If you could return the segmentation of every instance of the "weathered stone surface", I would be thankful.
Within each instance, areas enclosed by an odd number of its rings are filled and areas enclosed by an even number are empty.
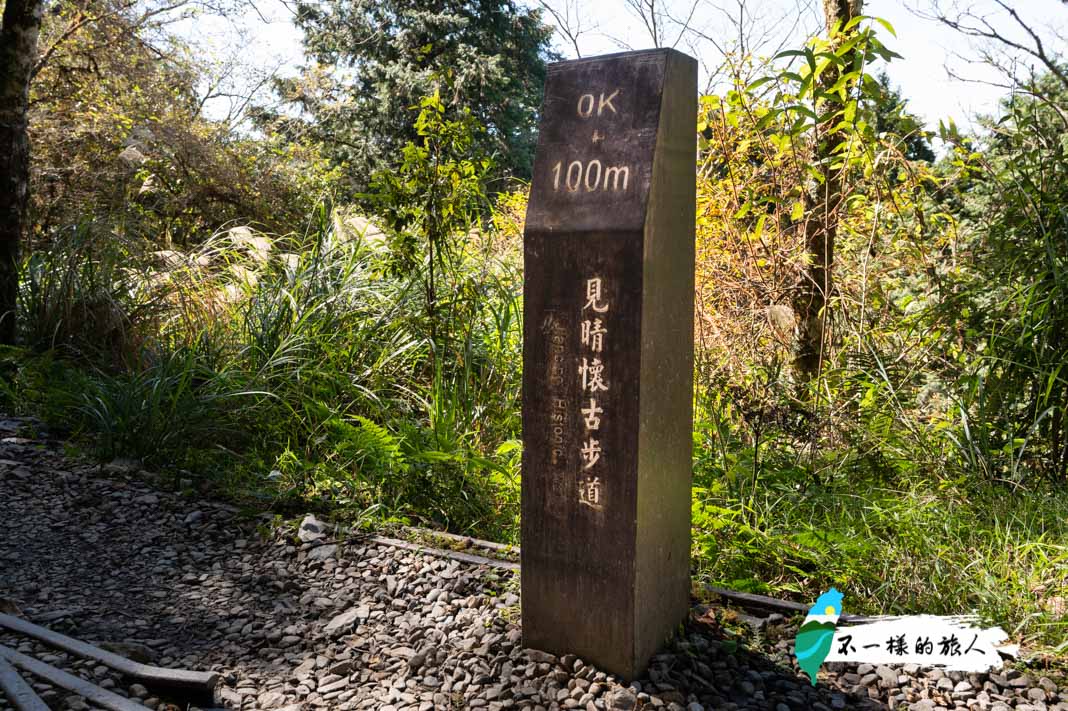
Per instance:
[[[524,643],[557,654],[573,653],[628,678],[636,676],[685,615],[689,605],[689,520],[692,437],[693,308],[696,61],[673,50],[653,50],[553,64],[548,75],[525,230],[522,538]]]
[[[341,632],[346,631],[353,627],[360,619],[366,619],[369,613],[366,607],[360,607],[351,609],[334,617],[325,627],[325,632],[332,635]]]
[[[321,561],[336,558],[338,553],[338,546],[334,544],[327,544],[314,547],[308,552],[307,556],[309,560]]]
[[[320,540],[326,537],[327,527],[325,523],[312,514],[308,514],[302,521],[298,530],[298,537],[301,542],[307,543]]]

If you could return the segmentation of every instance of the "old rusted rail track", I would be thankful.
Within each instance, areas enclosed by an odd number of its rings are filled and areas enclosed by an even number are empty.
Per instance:
[[[62,688],[84,697],[89,702],[113,711],[144,711],[145,707],[127,698],[104,689],[76,676],[23,654],[0,645],[0,658],[21,669]],[[40,703],[40,698],[34,695]]]
[[[13,704],[17,711],[49,711],[48,706],[36,694],[32,688],[18,673],[5,657],[0,657],[0,690]]]
[[[182,693],[199,698],[211,698],[220,677],[217,673],[170,669],[139,663],[103,649],[8,614],[0,613],[0,628],[34,639],[53,648],[100,663],[126,676],[153,688]],[[144,707],[136,702],[102,688],[62,670],[4,646],[0,645],[0,689],[14,704],[18,711],[42,711],[48,708],[15,669],[19,669],[81,696],[99,706],[116,711],[143,711]]]

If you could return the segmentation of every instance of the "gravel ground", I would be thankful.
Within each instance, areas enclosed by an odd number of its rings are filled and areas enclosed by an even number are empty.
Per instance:
[[[317,531],[312,518],[299,530],[267,531],[241,519],[233,507],[152,488],[153,475],[117,464],[100,467],[63,458],[56,443],[13,436],[26,421],[0,420],[0,511],[6,532],[0,539],[0,607],[16,609],[29,619],[137,659],[171,667],[218,671],[224,676],[214,705],[231,709],[378,709],[385,711],[476,708],[740,710],[825,711],[832,709],[988,709],[992,711],[1068,711],[1068,689],[1039,674],[946,674],[938,670],[844,665],[824,673],[815,689],[798,673],[790,654],[795,628],[776,615],[760,622],[760,649],[752,652],[722,629],[714,616],[695,612],[681,637],[653,660],[645,677],[627,685],[572,656],[557,657],[522,648],[517,578],[506,571],[365,541],[333,542]],[[160,710],[189,708],[181,699],[163,698],[108,671],[0,632],[0,641]],[[85,709],[84,699],[36,682],[35,687],[53,709]]]

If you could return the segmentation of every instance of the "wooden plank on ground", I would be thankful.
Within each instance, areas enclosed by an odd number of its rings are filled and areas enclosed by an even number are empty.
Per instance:
[[[185,670],[174,670],[138,663],[85,642],[69,637],[13,616],[0,613],[0,627],[31,637],[54,648],[94,660],[132,678],[154,687],[187,691],[201,694],[210,695],[219,681],[219,674],[212,672],[201,672]]]
[[[81,696],[93,704],[114,711],[145,711],[145,707],[141,704],[104,689],[73,675],[4,646],[0,645],[0,658],[19,668],[55,685]]]
[[[10,701],[17,711],[49,711],[48,707],[44,702],[34,691],[28,682],[22,678],[6,659],[0,658],[0,690]]]
[[[711,586],[707,586],[706,590],[719,596],[744,608],[750,609],[754,608],[787,614],[807,613],[809,606],[791,601],[777,599],[757,594],[739,592]]]
[[[705,590],[716,595],[725,600],[745,609],[753,610],[778,612],[786,615],[807,614],[810,606],[795,602],[773,598],[757,594],[739,592],[712,586],[706,586]],[[849,623],[854,622],[858,623],[872,621],[876,618],[857,615],[843,614],[840,618],[841,622]]]
[[[457,542],[468,546],[482,548],[508,554],[518,554],[519,546],[504,544],[431,529],[407,526],[402,529],[407,533],[432,539],[438,537]]]
[[[430,547],[397,539],[373,535],[356,539],[360,541],[366,541],[427,554],[448,558],[475,565],[483,565],[518,572],[520,568],[519,564],[462,552]]]

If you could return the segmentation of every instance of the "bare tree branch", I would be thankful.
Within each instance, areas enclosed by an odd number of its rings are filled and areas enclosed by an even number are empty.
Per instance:
[[[1009,16],[1017,28],[1023,31],[1028,39],[1027,43],[1012,38],[1003,30],[997,28],[988,15],[979,15],[969,10],[957,12],[952,16],[944,10],[937,1],[931,2],[931,12],[913,11],[920,16],[935,20],[965,36],[993,43],[1007,49],[1020,53],[1038,61],[1067,88],[1068,86],[1068,73],[1063,68],[1060,55],[1050,53],[1035,26],[1025,21],[1016,9],[1012,7],[1004,0],[993,0],[995,4]]]
[[[565,0],[562,11],[556,9],[545,0],[538,0],[538,5],[552,16],[556,32],[564,38],[571,45],[574,50],[576,58],[582,58],[582,53],[578,38],[589,30],[583,27],[583,22],[577,0]]]
[[[658,0],[624,0],[625,5],[643,24],[655,47],[663,47],[663,31],[659,24],[659,20],[662,13],[657,4]]]
[[[671,45],[672,48],[675,48],[683,38],[690,31],[690,25],[693,19],[700,0],[694,0],[684,21],[678,21],[668,15],[669,19],[672,19],[679,27],[679,33],[675,40]]]

